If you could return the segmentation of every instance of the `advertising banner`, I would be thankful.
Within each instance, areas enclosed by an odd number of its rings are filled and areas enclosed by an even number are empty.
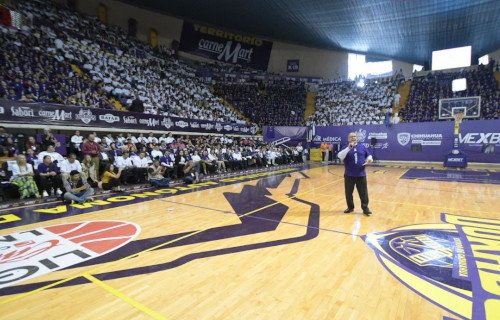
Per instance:
[[[297,142],[305,142],[307,134],[307,127],[289,126],[264,126],[263,131],[263,135],[264,141],[272,142],[283,138],[290,138],[290,141]]]
[[[249,36],[227,31],[217,28],[209,27],[184,21],[181,37],[179,49],[181,51],[226,63],[238,64],[242,66],[260,70],[267,70],[268,65],[272,48],[272,42]]]
[[[41,126],[54,125],[84,127],[101,127],[119,129],[132,129],[148,131],[172,131],[229,134],[254,135],[258,128],[240,124],[215,122],[203,120],[198,120],[165,116],[103,109],[34,103],[26,103],[0,99],[0,123],[9,123],[38,124]]]
[[[348,133],[353,131],[357,133],[359,142],[372,149],[377,160],[426,161],[444,161],[446,156],[453,149],[454,135],[454,121],[441,122],[402,123],[388,127],[381,125],[337,126],[314,127],[313,146],[318,147],[322,142],[339,143],[345,147]],[[467,162],[500,163],[500,120],[476,120],[474,121],[465,121],[460,125],[459,148],[467,157]]]

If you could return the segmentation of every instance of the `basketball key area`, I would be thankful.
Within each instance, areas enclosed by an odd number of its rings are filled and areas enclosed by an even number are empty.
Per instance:
[[[468,181],[462,181],[443,170],[428,170],[425,177],[437,175],[437,179],[405,179],[424,169],[399,168],[392,166],[372,166],[367,169],[372,217],[363,216],[356,196],[354,213],[344,214],[345,205],[342,166],[311,166],[262,176],[207,185],[182,192],[171,192],[126,202],[124,193],[121,204],[113,199],[98,199],[113,205],[94,205],[86,209],[70,208],[60,214],[36,212],[42,208],[23,208],[23,215],[16,211],[0,211],[0,216],[18,215],[23,221],[1,223],[2,239],[0,282],[0,315],[6,319],[43,319],[57,314],[80,319],[131,318],[180,319],[306,319],[343,319],[404,318],[421,319],[498,318],[498,273],[494,271],[499,257],[495,247],[500,228],[499,213],[493,205],[500,194],[496,172],[467,170],[457,171]],[[490,174],[488,179],[473,181],[473,175]]]

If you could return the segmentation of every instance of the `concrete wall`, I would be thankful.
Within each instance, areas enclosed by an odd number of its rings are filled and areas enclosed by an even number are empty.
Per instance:
[[[177,18],[135,7],[116,0],[77,0],[77,10],[87,15],[98,16],[98,5],[101,3],[107,6],[108,18],[108,24],[118,26],[128,33],[128,22],[129,18],[133,18],[137,20],[137,38],[142,41],[149,42],[149,32],[152,27],[158,31],[158,44],[170,46],[172,40],[180,40],[183,21]]]
[[[410,79],[412,76],[413,68],[413,64],[395,60],[393,60],[393,71],[395,72],[399,72],[401,69],[405,79]]]
[[[320,49],[280,42],[273,40],[273,47],[270,58],[268,69],[269,72],[299,76],[314,76],[321,77],[325,79],[333,79],[339,77],[346,78],[348,74],[347,63],[348,52]],[[292,60],[299,59],[299,72],[286,72],[287,60]]]

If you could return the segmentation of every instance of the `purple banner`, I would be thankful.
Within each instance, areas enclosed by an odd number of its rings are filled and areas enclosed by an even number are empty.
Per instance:
[[[307,131],[307,127],[289,126],[264,126],[263,131],[263,137],[264,141],[272,141],[286,137],[290,138],[290,140],[302,141],[306,140]]]
[[[7,123],[18,123],[35,124],[48,126],[53,125],[57,125],[82,127],[100,127],[122,129],[134,129],[148,131],[170,131],[233,134],[252,135],[256,133],[257,128],[235,123],[224,123],[164,116],[122,111],[47,104],[31,103],[27,103],[5,100],[0,100],[0,121]]]
[[[192,54],[227,63],[238,64],[242,66],[265,71],[267,70],[269,60],[272,48],[272,42],[253,37],[231,32],[217,28],[209,27],[184,21],[180,43],[179,50]]]
[[[357,132],[359,142],[368,147],[372,147],[376,158],[380,160],[425,161],[444,161],[446,156],[453,149],[454,133],[454,121],[440,122],[404,123],[388,127],[381,125],[340,126],[315,127],[313,143],[317,148],[323,141],[345,145],[348,133],[353,131]],[[473,121],[465,121],[460,125],[459,148],[467,157],[468,162],[495,163],[500,163],[500,120],[477,120]]]

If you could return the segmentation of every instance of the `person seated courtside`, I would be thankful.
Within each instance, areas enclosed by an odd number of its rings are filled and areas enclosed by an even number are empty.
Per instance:
[[[132,160],[135,167],[137,180],[140,183],[145,182],[147,179],[148,174],[148,170],[150,166],[150,161],[146,157],[144,152],[140,152],[139,155]]]
[[[24,155],[18,155],[16,162],[12,167],[12,175],[9,181],[14,185],[18,187],[21,199],[28,198],[32,196],[39,198],[40,196],[38,187],[34,179],[34,173],[33,166],[29,163],[27,163]]]
[[[170,177],[174,179],[177,179],[177,168],[175,165],[175,157],[174,155],[170,153],[170,150],[166,150],[163,156],[159,158],[160,162],[160,165],[164,167],[165,168],[164,175],[166,177]]]
[[[81,173],[82,171],[81,163],[77,160],[76,154],[72,153],[68,156],[68,158],[58,164],[60,168],[61,174],[63,181],[68,179],[71,171],[75,170]]]
[[[89,156],[88,154],[84,156],[84,160],[81,163],[82,170],[81,172],[81,176],[84,181],[88,183],[94,188],[98,186],[98,180],[95,169],[95,165],[90,155]]]
[[[63,198],[74,203],[74,202],[82,204],[86,201],[93,201],[92,195],[94,194],[94,190],[87,182],[83,180],[80,174],[77,170],[72,170],[70,173],[68,178],[63,181],[64,187],[66,192],[63,194]]]
[[[117,173],[115,173],[115,167],[112,163],[108,163],[105,168],[102,177],[101,182],[102,180],[102,187],[104,190],[121,191],[122,191],[120,184],[120,179],[123,169],[119,167]]]
[[[43,158],[43,162],[38,165],[38,185],[43,197],[48,197],[51,190],[55,190],[56,195],[62,195],[61,187],[62,189],[62,180],[59,167],[52,161],[50,155],[45,155]]]
[[[136,169],[132,160],[129,156],[129,152],[124,152],[122,156],[115,159],[114,166],[119,169],[121,169],[121,173],[120,178],[121,184],[125,185],[129,183],[137,183],[137,178]]]
[[[164,177],[164,173],[165,169],[160,163],[159,159],[154,159],[152,164],[148,169],[148,175],[149,181],[153,186],[160,187],[168,187],[169,185],[170,179]]]

